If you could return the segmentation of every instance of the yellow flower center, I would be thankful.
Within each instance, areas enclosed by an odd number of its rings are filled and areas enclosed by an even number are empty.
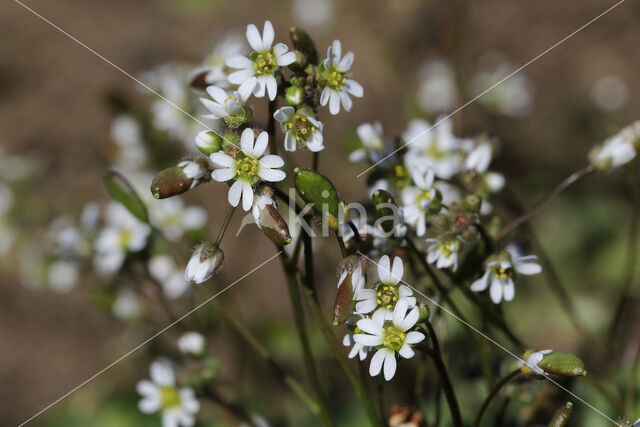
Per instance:
[[[393,171],[393,175],[392,179],[394,182],[396,187],[400,189],[404,187],[408,184],[409,180],[409,173],[407,168],[403,165],[395,165]]]
[[[121,230],[119,236],[119,244],[121,248],[126,248],[132,236],[132,232],[129,230]]]
[[[494,277],[503,281],[505,281],[509,279],[509,278],[513,276],[513,272],[512,268],[509,267],[505,269],[500,265],[499,264],[492,267],[492,273]]]
[[[399,351],[402,347],[406,338],[407,333],[397,327],[391,322],[387,321],[384,328],[382,333],[383,339],[382,345],[387,348],[395,352]]]
[[[259,180],[258,172],[259,170],[259,163],[258,159],[249,156],[238,154],[236,161],[235,167],[237,175],[239,179],[246,180],[253,184]]]
[[[259,53],[255,56],[254,63],[254,68],[257,76],[269,75],[273,74],[273,73],[277,67],[277,62],[276,58],[271,51],[266,51],[268,52]]]
[[[336,91],[340,91],[346,83],[349,76],[342,68],[331,65],[324,71],[323,75],[327,81],[327,86],[331,89]]]
[[[442,242],[438,244],[438,249],[446,258],[450,257],[455,249],[456,244],[455,246],[452,242]]]
[[[385,285],[383,284],[377,287],[376,294],[376,302],[380,308],[381,307],[391,310],[394,308],[399,298],[398,287],[394,285]]]
[[[175,407],[180,406],[181,402],[180,394],[176,388],[168,386],[160,388],[160,396],[162,408],[166,409]]]

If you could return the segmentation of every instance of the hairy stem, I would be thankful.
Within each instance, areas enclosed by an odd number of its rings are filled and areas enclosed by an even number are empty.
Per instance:
[[[236,209],[236,207],[231,206],[224,220],[218,235],[215,242],[215,246],[218,247],[221,243],[221,242],[230,222]]]
[[[485,411],[488,407],[492,400],[498,393],[504,385],[505,385],[511,380],[516,377],[521,373],[521,369],[516,369],[505,376],[497,382],[484,401],[482,405],[479,410],[474,422],[474,427],[480,426],[481,419]]]

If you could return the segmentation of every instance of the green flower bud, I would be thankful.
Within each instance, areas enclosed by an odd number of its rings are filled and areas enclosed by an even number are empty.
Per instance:
[[[429,306],[423,303],[420,303],[419,308],[419,317],[417,323],[423,323],[427,321],[429,319],[430,315],[430,311]]]
[[[253,114],[253,110],[248,106],[244,106],[232,114],[224,117],[224,121],[230,128],[234,129],[239,127],[244,124],[248,123],[251,119]]]
[[[482,198],[478,195],[472,194],[467,196],[466,196],[462,203],[462,207],[465,212],[472,213],[479,213],[482,203]]]
[[[162,199],[181,194],[196,186],[205,175],[207,169],[206,164],[206,160],[202,159],[198,159],[198,161],[184,161],[174,167],[165,169],[158,173],[154,178],[151,185],[151,191],[155,199]]]
[[[577,357],[571,354],[563,353],[554,353],[546,354],[543,358],[537,365],[546,372],[557,375],[568,376],[585,376],[587,373],[583,362]]]
[[[288,104],[295,106],[299,105],[303,102],[304,98],[304,91],[301,87],[297,86],[291,86],[286,90],[285,97]]]
[[[295,187],[302,200],[311,205],[315,212],[321,215],[325,215],[330,229],[337,230],[339,226],[340,211],[342,210],[346,217],[346,211],[333,184],[327,178],[320,174],[311,170],[297,168],[293,171],[295,175],[294,180]],[[344,221],[349,220],[344,217]]]
[[[432,217],[431,220],[431,225],[438,230],[443,231],[447,231],[450,227],[450,220],[449,216],[442,214],[441,215],[437,215]]]
[[[295,27],[290,28],[290,37],[292,41],[294,48],[305,56],[308,62],[312,64],[318,64],[318,54],[315,46],[311,38],[305,31]]]
[[[210,131],[205,130],[198,133],[195,139],[196,145],[200,152],[208,156],[213,153],[221,150],[223,145],[223,141],[222,137]]]
[[[462,231],[461,236],[465,242],[474,242],[479,236],[479,232],[477,228],[473,225],[470,225]]]
[[[547,427],[561,427],[565,426],[568,421],[572,411],[572,406],[573,406],[571,402],[567,402],[564,406],[558,409],[550,421]]]

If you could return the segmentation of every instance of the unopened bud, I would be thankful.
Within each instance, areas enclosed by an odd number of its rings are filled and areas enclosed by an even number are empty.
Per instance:
[[[419,306],[419,317],[417,323],[423,323],[425,322],[429,319],[430,315],[430,311],[429,306],[423,303],[422,302]]]
[[[436,215],[431,218],[431,225],[438,230],[445,231],[449,229],[450,225],[450,218],[446,215]]]
[[[573,403],[568,402],[556,411],[553,417],[549,422],[548,427],[562,427],[566,425],[570,417],[572,410]]]
[[[227,115],[224,117],[224,121],[230,128],[234,129],[239,127],[244,124],[249,122],[253,115],[253,110],[247,106],[243,106],[232,114]]]
[[[288,104],[295,106],[299,105],[303,102],[304,98],[304,91],[301,87],[297,86],[291,86],[286,90],[285,97]]]
[[[208,156],[212,154],[221,150],[223,145],[222,137],[208,130],[205,130],[198,133],[195,139],[195,143],[198,149],[204,154]]]
[[[202,283],[212,277],[220,268],[224,258],[224,253],[216,246],[210,243],[204,243],[196,247],[191,257],[185,270],[185,279],[198,284]]]
[[[464,241],[468,243],[470,243],[476,241],[479,236],[479,232],[475,225],[470,225],[462,231],[461,236]]]
[[[196,161],[187,160],[180,162],[177,166],[165,169],[158,173],[154,178],[151,185],[151,191],[155,199],[162,199],[181,194],[197,186],[206,173],[206,162],[203,158]]]
[[[312,40],[309,35],[305,31],[295,27],[290,28],[290,37],[292,41],[294,48],[305,56],[308,62],[312,64],[318,64],[318,54],[315,46]]]
[[[285,246],[291,242],[290,232],[286,222],[278,210],[273,196],[273,191],[268,186],[264,186],[256,191],[256,197],[252,211],[256,224],[271,241],[278,246]]]
[[[482,198],[478,195],[472,194],[465,197],[462,204],[462,207],[465,212],[472,213],[479,213],[482,203]]]

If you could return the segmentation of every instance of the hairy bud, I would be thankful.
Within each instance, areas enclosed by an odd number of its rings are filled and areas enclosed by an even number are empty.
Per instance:
[[[204,154],[208,156],[212,154],[221,150],[223,146],[223,142],[222,137],[210,131],[205,130],[198,133],[195,139],[195,143],[198,149]]]
[[[291,86],[286,90],[285,97],[288,104],[295,106],[299,105],[303,102],[304,98],[304,91],[302,87],[296,86]]]
[[[165,169],[158,173],[154,178],[151,185],[151,191],[155,199],[162,199],[181,194],[197,186],[206,174],[207,168],[205,159],[199,159],[196,161],[186,160],[179,163],[177,166]]]
[[[292,41],[294,48],[305,56],[307,61],[312,64],[318,64],[318,54],[315,45],[309,35],[304,30],[294,27],[290,28],[290,37]]]
[[[224,259],[224,255],[223,251],[213,244],[209,243],[204,243],[196,247],[191,257],[185,270],[185,279],[198,284],[202,283],[212,277],[219,269]]]
[[[547,427],[562,427],[566,425],[570,417],[572,410],[573,403],[567,402],[566,404],[557,410],[552,418],[549,423]]]
[[[291,237],[288,225],[278,210],[273,195],[273,190],[267,186],[263,186],[256,191],[255,200],[252,212],[257,225],[270,240],[278,246],[283,246],[291,243]]]

